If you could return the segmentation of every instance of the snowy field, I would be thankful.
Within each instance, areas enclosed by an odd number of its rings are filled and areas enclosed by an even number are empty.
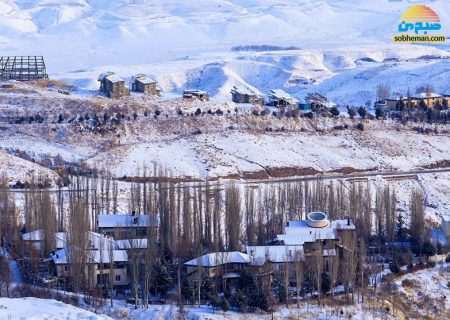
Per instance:
[[[373,319],[394,319],[384,312],[369,310],[361,305],[351,306],[318,308],[315,304],[306,305],[303,301],[298,309],[294,304],[288,308],[282,307],[272,313],[263,314],[259,313],[241,313],[233,311],[229,311],[225,313],[221,310],[213,310],[208,306],[204,306],[200,307],[196,306],[184,307],[181,312],[176,305],[151,305],[148,310],[135,310],[131,307],[117,306],[113,308],[105,307],[99,311],[109,314],[95,313],[54,300],[50,300],[34,298],[0,298],[0,319],[11,320],[92,320],[123,319],[144,320],[151,319],[172,320],[177,319],[196,320],[221,320],[244,319],[252,320],[263,319],[274,319],[278,320],[285,319],[347,319],[351,316],[352,319],[362,320]]]
[[[54,300],[41,299],[29,297],[30,298],[20,298],[14,299],[4,298],[0,298],[0,319],[11,320],[93,320],[109,320],[113,319],[105,315],[101,315]]]

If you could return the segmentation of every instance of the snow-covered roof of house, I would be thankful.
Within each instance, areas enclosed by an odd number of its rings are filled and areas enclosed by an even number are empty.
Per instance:
[[[27,241],[34,241],[39,242],[37,241],[42,241],[43,237],[43,230],[39,229],[40,230],[37,230],[22,234],[22,240]],[[56,247],[57,249],[62,248],[65,246],[66,240],[66,234],[63,232],[58,232],[55,234],[56,240]]]
[[[125,240],[117,240],[115,241],[116,249],[124,250],[131,249],[146,249],[147,247],[147,239],[127,239]]]
[[[119,227],[123,228],[130,227],[149,227],[150,225],[154,226],[158,226],[158,220],[156,214],[153,218],[151,223],[150,215],[143,215],[121,214],[117,214],[107,215],[103,214],[98,216],[97,223],[98,228],[115,228]]]
[[[110,71],[103,73],[98,76],[98,81],[103,81],[106,77],[116,74],[113,72]]]
[[[240,85],[236,85],[231,89],[231,93],[237,93],[243,95],[258,95],[254,91],[246,86]]]
[[[110,263],[110,254],[109,249],[103,249],[101,250],[87,250],[88,263]],[[68,264],[70,259],[68,256],[69,252],[67,248],[64,248],[57,251],[52,255],[52,259],[55,264]],[[125,250],[113,250],[112,252],[113,262],[128,262],[128,256]]]
[[[442,96],[441,94],[433,93],[434,92],[426,93],[428,92],[424,92],[417,94],[411,97],[415,99],[433,98],[441,98]]]
[[[247,254],[249,254],[252,260],[252,265],[261,265],[268,260],[275,263],[292,262],[298,257],[302,260],[304,260],[304,249],[302,245],[284,245],[280,246],[247,246],[246,248]]]
[[[232,252],[218,252],[207,254],[191,260],[185,263],[185,265],[190,266],[197,266],[199,265],[203,267],[214,267],[220,265],[233,263],[237,263],[246,264],[250,263],[250,255],[236,251]]]
[[[121,77],[115,74],[111,74],[113,75],[107,75],[105,78],[113,83],[121,82],[125,82],[125,80]]]
[[[188,90],[184,90],[183,93],[184,94],[200,95],[204,95],[207,94],[207,91],[196,89],[186,89]]]
[[[288,101],[293,104],[297,104],[300,102],[289,94],[284,91],[285,90],[279,89],[272,89],[274,90],[270,90],[269,95],[268,93],[269,98],[274,99],[282,99]]]
[[[351,219],[330,220],[324,219],[323,221],[326,226],[320,227],[311,227],[309,220],[304,220],[288,221],[284,234],[277,235],[274,240],[275,241],[283,242],[286,245],[302,245],[309,242],[314,242],[317,240],[329,240],[338,239],[337,230],[341,230],[345,229],[354,230],[355,226]]]
[[[114,246],[115,240],[111,237],[101,234],[95,232],[89,231],[88,234],[88,244],[90,247],[92,249],[109,248],[110,243]]]
[[[149,84],[156,83],[156,80],[155,80],[144,74],[136,74],[132,79],[133,83],[134,81],[138,81],[144,84]]]
[[[22,240],[27,241],[41,241],[42,237],[42,230],[37,230],[33,231],[22,234]]]

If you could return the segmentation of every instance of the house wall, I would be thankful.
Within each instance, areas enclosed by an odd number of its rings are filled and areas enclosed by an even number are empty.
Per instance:
[[[114,286],[123,286],[128,285],[127,269],[124,265],[123,267],[117,267],[113,269],[114,275]],[[89,268],[85,268],[86,275],[87,279],[90,276],[93,286],[97,286],[98,282],[97,275],[101,275],[100,269],[98,264],[91,264]],[[58,264],[55,269],[57,277],[62,278],[69,278],[71,275],[70,268],[72,267],[68,264]],[[110,270],[109,269],[109,264],[104,266],[103,274],[109,274]],[[120,281],[116,281],[116,276],[120,276]]]
[[[119,98],[123,96],[127,96],[130,95],[129,89],[125,86],[125,82],[112,82],[106,78],[101,82],[101,88],[100,88],[108,97],[113,98]]]
[[[232,93],[232,101],[236,103],[249,103],[248,100],[248,95],[244,95],[237,93]]]
[[[206,92],[206,94],[194,94],[195,98],[196,97],[200,100],[204,101],[208,101],[209,100],[209,96]]]
[[[154,95],[160,95],[160,93],[156,86],[156,83],[153,83],[145,84],[138,80],[134,80],[136,81],[133,84],[133,89],[134,91],[146,93]]]
[[[244,270],[246,268],[247,264],[239,263],[235,263],[237,264],[231,264],[221,265],[213,267],[202,267],[202,272],[207,272],[210,278],[221,277],[224,273],[229,272],[240,272]],[[187,266],[187,273],[189,277],[196,275],[198,271],[198,267],[196,266]]]
[[[103,228],[99,227],[98,230],[99,233],[114,237],[115,240],[123,240],[141,238],[145,238],[147,235],[147,228],[142,226],[137,226],[139,227],[133,227],[107,228]]]
[[[442,104],[445,99],[450,105],[450,97],[437,97],[435,98],[414,99],[410,99],[411,105],[411,107],[416,108],[420,105],[420,101],[423,100],[427,106],[427,107],[432,108],[437,104]],[[388,100],[387,99],[386,104],[387,109],[395,109],[397,105],[398,100]],[[404,97],[403,101],[406,109],[407,106],[408,108],[408,99]]]

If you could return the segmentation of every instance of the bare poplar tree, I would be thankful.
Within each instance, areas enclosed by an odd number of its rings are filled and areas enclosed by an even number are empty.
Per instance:
[[[7,242],[11,243],[17,237],[16,231],[17,225],[16,209],[14,199],[10,195],[8,191],[8,180],[5,174],[0,179],[0,237],[2,245],[6,245]]]
[[[225,210],[226,224],[227,246],[227,251],[238,251],[240,247],[240,243],[239,242],[240,238],[241,218],[241,206],[240,193],[239,188],[232,184],[227,186],[225,194]]]
[[[412,238],[420,245],[421,245],[424,239],[425,229],[425,222],[424,215],[425,217],[424,202],[424,198],[423,193],[420,189],[414,188],[411,194],[410,203],[410,210],[411,214],[410,223],[410,230]]]
[[[356,273],[357,260],[356,253],[356,233],[351,230],[346,230],[341,233],[340,243],[341,241],[343,248],[342,271],[343,281],[345,289],[345,294],[348,301],[349,299],[349,289],[352,288],[352,303],[354,302],[353,298],[354,290],[354,285]]]
[[[246,228],[245,226],[247,242],[250,245],[256,245],[256,224],[255,219],[256,211],[255,207],[256,207],[255,197],[253,188],[246,188],[245,193],[245,214]]]
[[[299,299],[302,286],[302,272],[303,274],[302,267],[302,258],[301,253],[300,251],[296,251],[294,257],[295,272],[296,284],[296,293],[297,308],[301,307],[300,306],[299,303]]]
[[[318,305],[320,306],[321,302],[322,280],[322,275],[324,267],[323,251],[323,245],[321,240],[316,240],[314,244],[314,250],[312,254],[312,257],[315,270],[314,279],[316,283],[316,287],[318,292]]]
[[[67,252],[66,252],[68,263],[70,266],[70,274],[75,293],[81,290],[86,290],[88,285],[87,277],[88,273],[87,266],[89,257],[86,255],[91,248],[91,244],[89,242],[89,232],[90,228],[89,217],[89,209],[84,198],[83,197],[81,179],[80,177],[76,177],[74,188],[73,192],[69,192],[69,220],[67,236]]]

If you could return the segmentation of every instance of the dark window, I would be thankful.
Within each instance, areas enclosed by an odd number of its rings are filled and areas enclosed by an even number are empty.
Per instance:
[[[115,281],[118,282],[122,281],[121,280],[121,276],[120,275],[116,275],[115,277]]]

